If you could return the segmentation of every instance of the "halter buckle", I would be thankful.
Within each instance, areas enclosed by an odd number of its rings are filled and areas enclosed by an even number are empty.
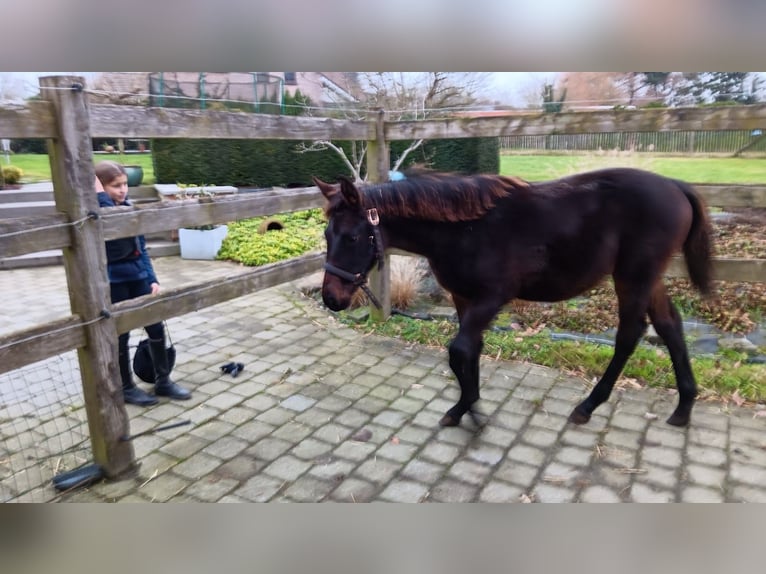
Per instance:
[[[376,208],[371,208],[367,210],[367,218],[370,224],[374,226],[379,226],[379,216]]]

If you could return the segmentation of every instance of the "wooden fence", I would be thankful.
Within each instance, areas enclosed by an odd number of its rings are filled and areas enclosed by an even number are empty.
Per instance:
[[[66,318],[0,337],[0,374],[73,349],[77,349],[94,461],[110,476],[118,476],[135,465],[132,442],[119,440],[128,433],[129,423],[118,381],[114,341],[118,333],[183,314],[317,271],[322,267],[325,255],[316,253],[256,269],[244,274],[170,290],[159,295],[110,304],[103,241],[107,239],[319,207],[324,201],[316,188],[293,189],[207,200],[192,200],[100,210],[93,188],[92,138],[197,138],[365,140],[368,144],[368,172],[372,181],[382,180],[389,167],[388,148],[389,141],[422,138],[488,137],[526,134],[715,129],[763,129],[766,125],[766,105],[729,108],[581,112],[560,114],[402,122],[385,122],[383,111],[372,121],[352,121],[225,112],[88,104],[82,77],[57,76],[40,79],[42,101],[0,110],[0,136],[10,138],[46,138],[48,142],[57,214],[39,217],[0,220],[0,256],[9,257],[50,249],[62,249],[72,313]],[[766,186],[703,186],[702,190],[711,205],[766,207]],[[716,275],[737,281],[766,281],[765,261],[717,260]],[[388,276],[375,273],[370,282],[385,303],[391,300],[387,294]],[[390,305],[377,316],[388,317]]]

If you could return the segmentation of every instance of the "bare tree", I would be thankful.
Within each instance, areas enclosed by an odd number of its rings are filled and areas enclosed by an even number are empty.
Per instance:
[[[2,72],[0,75],[0,102],[5,101],[20,101],[24,99],[27,94],[29,81],[20,74],[11,72]]]
[[[335,100],[336,113],[347,119],[360,120],[372,119],[382,108],[389,120],[406,120],[423,119],[448,114],[477,102],[478,96],[485,88],[488,81],[488,73],[427,72],[421,73],[389,72],[359,72],[348,78],[349,82]],[[351,142],[350,156],[338,145],[328,140],[315,140],[309,145],[300,146],[299,151],[305,152],[329,149],[338,154],[357,182],[366,180],[365,160],[367,149],[366,142]],[[422,146],[423,140],[419,139],[412,142],[394,162],[393,170],[399,169],[411,152]],[[348,100],[348,94],[356,94],[356,101]]]

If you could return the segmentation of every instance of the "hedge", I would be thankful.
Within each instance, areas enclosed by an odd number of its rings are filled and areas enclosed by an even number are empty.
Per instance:
[[[310,186],[312,175],[333,182],[341,174],[348,174],[348,168],[333,150],[300,153],[296,151],[300,142],[283,140],[222,140],[158,139],[151,142],[155,179],[159,183],[192,183],[214,185],[230,185],[239,187]],[[426,164],[436,170],[469,173],[499,173],[499,138],[468,138],[448,140],[430,140],[409,155],[403,167],[416,163]],[[392,164],[410,142],[392,142],[391,149]],[[350,157],[351,142],[335,142]]]

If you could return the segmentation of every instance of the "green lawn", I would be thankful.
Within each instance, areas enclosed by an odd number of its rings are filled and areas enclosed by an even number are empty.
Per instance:
[[[48,156],[40,154],[15,154],[10,156],[10,165],[19,167],[23,172],[21,183],[29,183],[52,180]],[[144,174],[142,185],[155,184],[152,158],[151,154],[116,154],[94,154],[94,163],[105,160],[110,160],[126,165],[140,165],[143,169]],[[4,156],[0,156],[0,165],[7,165]]]
[[[677,157],[664,157],[655,155],[630,153],[617,156],[591,154],[575,155],[516,155],[504,153],[500,155],[500,174],[514,175],[530,181],[537,181],[556,178],[575,173],[603,167],[615,167],[620,166],[642,168],[693,183],[744,183],[761,184],[766,183],[766,158]],[[48,156],[33,154],[11,155],[11,164],[20,167],[24,173],[22,183],[51,180]],[[106,159],[129,165],[140,165],[144,171],[143,185],[155,183],[151,154],[98,154],[94,156],[94,163]],[[5,165],[4,158],[0,157],[0,162]]]
[[[575,155],[516,155],[503,153],[500,158],[500,173],[504,175],[514,175],[530,181],[538,181],[556,178],[580,172],[607,167],[631,167],[645,169],[693,183],[739,183],[766,184],[766,158],[679,157],[667,157],[645,154],[628,153],[616,156],[591,154]]]

